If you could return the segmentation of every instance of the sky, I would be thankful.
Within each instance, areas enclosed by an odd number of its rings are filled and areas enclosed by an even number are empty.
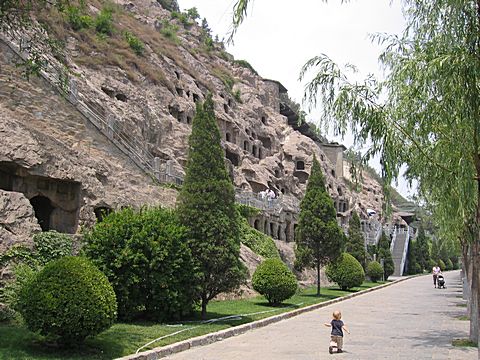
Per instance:
[[[405,25],[400,0],[352,0],[343,4],[338,0],[331,0],[326,3],[320,0],[251,0],[248,16],[240,27],[234,38],[234,44],[227,46],[227,51],[237,59],[247,60],[262,77],[280,81],[288,90],[289,97],[301,104],[304,86],[298,79],[300,69],[307,60],[317,55],[325,54],[338,64],[354,64],[358,69],[358,79],[363,79],[369,74],[373,74],[378,78],[384,77],[378,59],[383,47],[371,41],[370,36],[376,33],[401,34]],[[213,34],[225,39],[231,26],[232,10],[236,0],[178,0],[181,10],[197,7],[200,16],[206,18]],[[348,147],[353,146],[353,139],[348,135],[343,139],[334,137],[331,133],[326,133],[329,140],[341,142]],[[402,195],[408,196],[413,193],[404,180],[400,179],[397,188]],[[314,110],[309,113],[308,120],[314,122],[318,115],[318,110]],[[374,168],[379,169],[378,159],[370,163]]]

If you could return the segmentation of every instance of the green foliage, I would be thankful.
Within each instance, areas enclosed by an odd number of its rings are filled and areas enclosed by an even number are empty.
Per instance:
[[[55,1],[43,0],[0,0],[0,30],[5,34],[17,38],[19,34],[32,34],[38,30],[38,23],[35,16],[47,9],[56,11],[60,13],[64,13],[67,6],[71,2],[68,0],[59,0]],[[22,51],[29,52],[29,56],[27,59],[18,61],[18,67],[22,67],[22,75],[28,80],[32,75],[39,76],[41,71],[48,63],[44,57],[45,51],[50,51],[52,55],[59,59],[64,59],[64,50],[57,41],[45,36],[32,36],[30,40],[22,43]]]
[[[418,246],[417,241],[411,241],[409,245],[408,254],[408,266],[407,273],[411,275],[421,273],[423,272],[422,266],[419,263],[417,259],[418,255]],[[427,262],[427,267],[429,264],[429,262]]]
[[[446,270],[446,266],[443,260],[439,259],[438,261],[438,265],[440,268],[442,272]]]
[[[233,94],[234,97],[237,102],[242,103],[241,97],[241,93],[240,89],[237,89]]]
[[[200,16],[197,8],[195,7],[189,8],[186,12],[187,17],[195,21],[196,20],[200,18]]]
[[[218,68],[214,68],[212,72],[217,77],[222,81],[228,91],[231,92],[235,83],[235,80],[232,75],[228,72],[222,69]]]
[[[37,233],[33,237],[34,246],[33,250],[24,246],[13,246],[0,256],[0,266],[11,265],[14,270],[14,277],[5,281],[2,287],[0,287],[0,303],[4,303],[6,306],[5,314],[13,315],[17,305],[19,293],[21,289],[44,265],[53,260],[73,254],[73,248],[72,239],[67,235],[53,231]]]
[[[39,265],[44,265],[53,260],[63,257],[73,255],[73,242],[71,237],[65,234],[50,230],[52,231],[38,233],[33,236],[34,248],[33,255]]]
[[[269,303],[275,305],[282,303],[284,300],[288,299],[294,295],[297,289],[297,281],[294,274],[292,272],[280,259],[267,259],[258,266],[252,278],[252,284],[254,289],[261,294],[265,296]]]
[[[212,37],[211,30],[208,24],[208,22],[206,18],[203,18],[201,24],[202,29],[205,35],[205,36],[210,38]]]
[[[59,342],[66,344],[82,342],[86,337],[93,336],[107,329],[114,323],[116,316],[116,302],[113,290],[106,277],[92,264],[87,259],[76,257],[66,257],[51,262],[22,288],[17,304],[26,324],[30,330],[55,339]]]
[[[2,321],[13,319],[15,315],[15,311],[18,307],[18,303],[19,295],[24,285],[28,283],[34,279],[36,272],[32,267],[24,263],[16,264],[13,271],[14,273],[14,279],[6,282],[0,289],[0,303],[3,303],[5,305],[0,311],[4,316],[0,315],[0,321],[4,320]]]
[[[265,234],[251,227],[246,219],[241,219],[240,228],[240,239],[242,243],[248,247],[254,252],[259,255],[265,258],[280,258],[278,250],[273,239]]]
[[[233,63],[239,66],[250,70],[253,74],[258,75],[258,73],[248,61],[244,60],[234,60]]]
[[[282,306],[271,306],[263,296],[232,300],[214,301],[209,304],[210,319],[225,317],[230,317],[221,321],[214,321],[194,324],[196,326],[184,326],[179,328],[191,330],[178,333],[179,327],[166,323],[137,322],[133,324],[119,323],[114,324],[110,329],[93,339],[88,339],[82,346],[60,349],[47,345],[41,336],[31,333],[20,323],[0,324],[0,334],[1,356],[2,360],[18,359],[39,360],[58,360],[62,359],[77,360],[88,360],[115,359],[134,354],[137,349],[152,340],[164,335],[169,335],[151,346],[164,346],[198,336],[258,320],[277,314],[289,312],[294,308],[302,308],[351,294],[352,291],[343,291],[335,287],[325,288],[321,297],[313,296],[316,288],[299,289],[293,297],[283,302]],[[358,291],[379,285],[372,283],[364,283],[361,287],[353,290]],[[239,314],[255,314],[238,319]],[[197,314],[192,320],[199,320],[200,316]]]
[[[257,215],[261,212],[261,210],[255,207],[250,206],[248,205],[237,203],[236,202],[235,206],[239,214],[246,219],[248,219]]]
[[[429,266],[430,252],[428,242],[423,225],[421,224],[418,230],[418,233],[416,239],[416,258],[422,272],[425,270],[429,271]]]
[[[337,283],[342,290],[346,290],[351,288],[356,287],[361,285],[365,279],[365,273],[360,263],[351,255],[347,253],[343,253],[337,260],[327,265],[326,270],[326,274],[329,280],[333,282]]]
[[[94,21],[91,16],[84,14],[84,9],[76,6],[68,6],[66,9],[66,14],[70,25],[74,31],[78,31],[83,29],[87,29],[93,27]]]
[[[190,19],[187,13],[183,13],[174,11],[175,12],[171,12],[171,18],[174,19],[178,19],[183,26],[187,29],[191,27],[193,24],[193,23]]]
[[[376,261],[370,261],[367,266],[366,275],[370,278],[372,282],[376,282],[381,279],[382,279],[383,271],[381,264]]]
[[[219,293],[233,290],[246,280],[246,269],[239,259],[240,240],[239,235],[239,217],[235,207],[235,201],[234,188],[226,169],[220,134],[214,112],[214,104],[210,93],[203,104],[198,102],[188,146],[188,155],[185,180],[177,201],[177,211],[180,221],[187,229],[188,241],[195,263],[198,275],[196,279],[199,289],[197,296],[202,300],[202,316],[206,318],[206,308],[209,301]]]
[[[365,242],[364,237],[361,231],[360,219],[355,211],[353,211],[349,223],[349,228],[347,241],[346,246],[346,251],[353,256],[358,260],[364,269],[366,265],[366,259]]]
[[[317,275],[321,266],[327,264],[339,257],[344,246],[345,236],[338,224],[336,218],[336,214],[332,199],[326,190],[323,175],[317,160],[314,156],[311,174],[307,186],[306,193],[300,205],[301,210],[299,215],[298,230],[296,238],[297,248],[302,249],[310,249],[313,262],[317,269]],[[320,293],[320,280],[317,276],[317,285],[318,293]]]
[[[160,32],[162,35],[176,43],[178,40],[177,34],[178,30],[178,26],[169,22],[165,19],[162,23],[162,26]]]
[[[445,264],[446,270],[453,270],[454,268],[453,264],[451,260],[452,259],[447,259],[446,263]]]
[[[165,9],[173,12],[174,11],[178,12],[180,9],[177,0],[157,0],[158,3]]]
[[[144,43],[133,34],[127,31],[126,33],[125,31],[125,38],[131,49],[138,55],[142,55],[145,47]]]
[[[186,229],[178,224],[175,214],[170,210],[159,208],[145,208],[138,212],[131,209],[125,209],[110,214],[85,233],[83,251],[106,275],[114,288],[117,298],[119,319],[126,320],[144,318],[159,321],[170,319],[177,319],[192,312],[194,301],[193,266],[190,252],[186,243]]]
[[[97,32],[101,35],[105,36],[109,36],[113,34],[114,29],[113,20],[113,13],[112,9],[108,8],[103,8],[98,15],[95,20],[95,28]]]
[[[23,263],[27,264],[31,267],[35,267],[38,263],[31,249],[25,246],[21,245],[14,245],[2,254],[0,254],[0,266],[3,267],[9,264]]]
[[[387,280],[389,276],[394,273],[395,267],[392,255],[390,251],[390,240],[383,231],[378,244],[378,259],[384,259],[384,279]]]
[[[211,51],[214,50],[214,42],[212,38],[210,37],[205,37],[204,42],[204,43],[206,47],[207,51]]]
[[[313,250],[310,248],[299,246],[298,243],[294,250],[295,254],[294,269],[299,272],[303,270],[304,268],[313,266]]]

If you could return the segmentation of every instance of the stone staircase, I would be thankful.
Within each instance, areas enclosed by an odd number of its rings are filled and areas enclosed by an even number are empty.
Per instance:
[[[392,253],[392,256],[395,268],[393,276],[402,276],[403,274],[409,240],[409,231],[401,230],[397,230],[395,235]]]

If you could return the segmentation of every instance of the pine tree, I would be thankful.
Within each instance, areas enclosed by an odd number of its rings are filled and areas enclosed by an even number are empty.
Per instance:
[[[346,247],[346,252],[350,253],[354,257],[358,260],[364,269],[366,268],[366,259],[365,242],[364,237],[361,231],[360,221],[359,217],[355,211],[353,211],[349,222],[349,226],[348,237]]]
[[[395,267],[392,255],[390,249],[390,242],[383,231],[378,244],[378,258],[384,260],[383,266],[384,268],[384,279],[387,280],[389,276],[393,274]]]
[[[422,224],[420,224],[416,241],[417,252],[416,253],[418,262],[421,268],[421,273],[425,270],[429,271],[430,259],[430,252],[427,237],[426,237],[424,228]]]
[[[196,271],[195,275],[198,281],[198,297],[201,301],[202,311],[202,318],[205,319],[208,302],[219,293],[233,290],[246,280],[246,269],[239,259],[240,240],[239,235],[239,218],[235,207],[234,188],[226,170],[223,151],[220,144],[220,135],[214,112],[214,104],[210,93],[203,104],[197,104],[196,114],[192,126],[192,132],[189,139],[189,148],[185,180],[178,199],[177,211],[181,223],[187,227],[189,232],[189,244],[196,266]]]
[[[315,266],[317,271],[317,295],[320,295],[320,268],[334,260],[340,255],[344,246],[345,236],[338,225],[333,201],[326,190],[323,175],[316,157],[314,157],[311,172],[307,186],[306,192],[300,206],[301,210],[299,215],[298,232],[296,238],[298,253],[309,254],[308,261],[302,265],[311,266]],[[304,260],[308,257],[304,256]]]

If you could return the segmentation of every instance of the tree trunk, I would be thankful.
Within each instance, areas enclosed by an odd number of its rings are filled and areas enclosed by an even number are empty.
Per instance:
[[[317,271],[317,296],[320,296],[320,262],[317,257],[317,265],[316,263]]]
[[[470,294],[469,309],[470,307],[470,334],[469,338],[473,343],[478,343],[478,335],[479,305],[478,307],[479,293],[478,295],[479,287],[478,261],[479,243],[477,239],[472,245],[471,260],[471,266],[472,270],[470,282],[471,283]]]
[[[476,215],[474,233],[474,240],[470,247],[471,253],[471,270],[472,268],[471,279],[470,300],[469,304],[470,308],[470,334],[469,339],[478,345],[479,315],[479,293],[478,295],[479,287],[479,276],[478,271],[480,270],[479,265],[480,235],[480,161],[480,156],[477,152],[475,155],[475,163],[477,178],[477,198]],[[480,7],[478,9],[480,12]],[[479,352],[480,354],[480,347]]]
[[[470,246],[467,241],[462,241],[462,271],[463,299],[469,301],[470,299],[471,278],[470,255],[469,257],[470,251]],[[470,307],[469,304],[467,310],[470,314]]]
[[[206,320],[207,316],[207,307],[208,301],[206,297],[202,296],[201,305],[201,318],[202,320]]]

